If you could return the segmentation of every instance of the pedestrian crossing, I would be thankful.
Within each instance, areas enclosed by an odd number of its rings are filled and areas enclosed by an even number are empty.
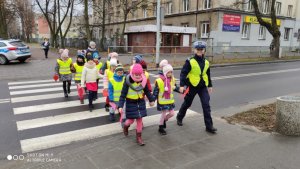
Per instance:
[[[105,111],[104,106],[106,98],[102,96],[103,84],[101,79],[98,92],[99,98],[94,102],[95,108],[92,113],[88,111],[88,100],[85,98],[85,104],[80,104],[78,98],[75,84],[72,82],[71,92],[68,98],[64,98],[63,94],[62,83],[51,80],[38,80],[34,81],[12,82],[8,83],[11,98],[10,99],[18,131],[22,153],[32,152],[52,148],[69,144],[73,142],[89,140],[123,132],[119,122],[111,123],[109,120],[109,114]],[[147,104],[148,116],[143,119],[143,123],[145,127],[158,124],[160,116],[159,112],[156,111],[156,107],[150,107],[148,102]],[[198,113],[188,110],[187,116],[194,116]],[[136,128],[133,125],[131,129]]]

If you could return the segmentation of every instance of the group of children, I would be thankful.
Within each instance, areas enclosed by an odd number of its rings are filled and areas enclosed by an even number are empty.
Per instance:
[[[118,54],[114,52],[109,54],[107,61],[103,65],[100,61],[101,57],[96,49],[96,44],[92,41],[86,51],[78,51],[76,62],[72,64],[72,60],[69,56],[68,49],[60,50],[61,56],[57,61],[57,64],[55,68],[56,72],[63,83],[63,87],[65,98],[71,93],[70,89],[73,72],[74,74],[75,83],[80,85],[80,87],[85,87],[88,93],[89,107],[90,112],[94,109],[93,102],[97,99],[98,93],[99,79],[103,76],[103,93],[107,93],[106,107],[109,111],[109,117],[112,122],[115,121],[115,114],[119,113],[124,120],[123,127],[123,132],[125,136],[127,136],[130,125],[136,121],[136,139],[138,144],[142,146],[144,143],[142,139],[143,117],[147,116],[146,106],[146,102],[149,101],[150,107],[154,106],[154,102],[157,101],[157,110],[161,112],[161,117],[159,123],[159,133],[163,135],[167,134],[165,130],[167,121],[174,115],[174,108],[175,108],[173,91],[175,88],[175,80],[173,74],[173,69],[167,60],[161,60],[160,67],[159,76],[155,81],[155,85],[153,91],[151,85],[146,63],[143,59],[141,55],[136,55],[133,59],[133,64],[129,67],[129,72],[125,72],[123,67],[118,60]],[[80,101],[83,105],[83,100]]]

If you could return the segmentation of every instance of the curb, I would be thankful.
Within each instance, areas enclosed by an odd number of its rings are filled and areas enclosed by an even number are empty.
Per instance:
[[[280,63],[292,62],[296,62],[300,61],[300,59],[296,59],[294,60],[284,60],[270,61],[254,62],[250,62],[238,63],[218,64],[214,64],[210,66],[211,68],[226,67],[234,66],[247,65],[263,64]],[[146,71],[158,71],[158,68],[151,68]],[[174,70],[178,70],[182,69],[182,67],[173,67]]]

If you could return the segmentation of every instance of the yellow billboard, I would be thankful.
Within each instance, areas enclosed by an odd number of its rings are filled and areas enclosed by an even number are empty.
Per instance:
[[[256,16],[245,16],[244,18],[244,22],[248,23],[259,24],[258,20]],[[263,20],[269,23],[271,23],[271,18],[262,18]],[[281,20],[277,19],[276,21],[278,26],[282,25],[281,24]]]

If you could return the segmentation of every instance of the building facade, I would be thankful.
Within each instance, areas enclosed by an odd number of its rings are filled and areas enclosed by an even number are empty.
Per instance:
[[[161,6],[163,7],[165,15],[164,18],[163,25],[170,26],[195,27],[197,28],[197,32],[191,36],[193,40],[199,39],[207,41],[209,45],[214,46],[269,46],[272,41],[272,36],[265,28],[259,25],[255,16],[253,7],[249,0],[165,0],[161,0]],[[300,41],[300,4],[299,0],[277,0],[275,6],[277,17],[277,23],[280,27],[281,35],[281,46],[286,47],[299,47]],[[147,25],[151,25],[156,24],[156,0],[149,0],[142,3],[128,14],[128,17],[125,30],[132,26]],[[124,15],[121,10],[122,0],[112,0],[108,5],[107,10],[105,35],[108,39],[120,33],[123,27],[123,21]],[[264,19],[269,20],[269,16],[271,9],[271,0],[258,0],[259,6],[261,11],[264,15]],[[129,0],[128,6],[139,2],[141,0]],[[100,5],[102,0],[97,0]]]

